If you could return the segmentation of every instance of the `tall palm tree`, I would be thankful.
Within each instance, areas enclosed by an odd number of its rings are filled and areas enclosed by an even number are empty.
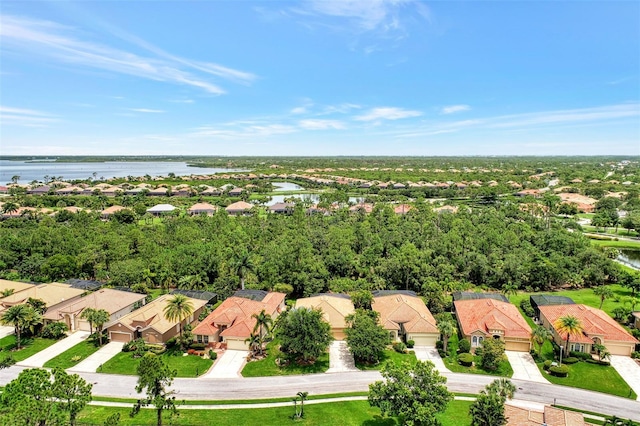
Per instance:
[[[249,348],[251,353],[254,357],[262,353],[262,346],[263,342],[262,338],[259,334],[253,333],[251,333],[249,338],[245,339],[245,342],[248,343]]]
[[[232,272],[239,277],[240,281],[241,287],[244,291],[245,285],[245,280],[247,273],[254,270],[255,268],[252,258],[247,250],[243,250],[242,252],[236,253],[235,258],[232,260],[231,267]]]
[[[103,326],[109,321],[110,317],[109,312],[103,309],[98,309],[93,312],[92,316],[93,322],[95,325],[99,340],[99,346],[103,345],[102,344],[102,336]]]
[[[494,392],[500,396],[505,399],[513,399],[514,395],[516,391],[516,387],[509,379],[505,378],[501,378],[495,380],[486,387],[486,388],[489,393]]]
[[[163,311],[166,319],[170,321],[177,321],[179,325],[179,334],[181,341],[182,339],[183,332],[182,321],[189,316],[195,311],[192,302],[185,296],[181,294],[176,294],[173,298],[169,299]]]
[[[573,315],[565,315],[567,316],[560,317],[554,322],[554,326],[560,334],[566,333],[566,340],[565,353],[568,353],[569,349],[569,340],[572,335],[576,336],[582,334],[583,328],[581,321]]]
[[[538,347],[538,352],[540,352],[542,346],[547,340],[551,340],[552,336],[550,332],[546,328],[539,326],[534,329],[531,334],[531,338]]]
[[[95,309],[90,307],[83,310],[83,311],[80,316],[81,319],[86,319],[89,324],[90,328],[90,334],[93,334],[93,330],[94,324],[93,320],[94,316]]]
[[[27,305],[23,304],[11,306],[3,312],[0,318],[0,323],[7,325],[13,325],[15,329],[16,339],[16,345],[17,349],[21,349],[21,334],[23,326],[30,316],[33,309]]]
[[[253,329],[254,334],[259,329],[259,336],[264,337],[268,332],[270,327],[273,322],[271,315],[266,313],[264,309],[260,312],[251,316],[256,319],[256,323]]]
[[[602,309],[603,304],[605,300],[605,299],[609,298],[613,296],[613,292],[610,286],[599,286],[595,287],[593,291],[595,295],[599,296],[600,298],[600,302],[599,309]]]
[[[6,202],[2,207],[2,213],[7,214],[5,215],[10,215],[17,212],[19,208],[17,204],[13,202]]]
[[[438,329],[443,338],[443,349],[446,354],[448,350],[448,341],[451,336],[456,332],[456,328],[453,322],[448,320],[438,322]]]

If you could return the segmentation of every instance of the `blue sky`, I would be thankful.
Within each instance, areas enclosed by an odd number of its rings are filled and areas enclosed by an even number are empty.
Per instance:
[[[0,28],[0,155],[142,154],[257,155],[497,155],[640,154],[640,3],[633,1],[445,1],[427,2],[404,0],[232,1],[2,1]]]

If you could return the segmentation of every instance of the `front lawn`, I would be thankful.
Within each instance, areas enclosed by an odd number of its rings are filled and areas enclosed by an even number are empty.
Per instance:
[[[195,426],[215,424],[278,426],[283,424],[296,423],[313,426],[317,425],[372,426],[394,426],[399,424],[396,418],[381,418],[379,409],[370,407],[367,401],[351,401],[317,404],[304,406],[305,415],[304,419],[294,422],[291,418],[294,412],[293,402],[290,407],[210,410],[180,410],[179,416],[172,418],[172,424],[178,426],[184,425]],[[155,410],[143,409],[134,419],[129,416],[131,408],[122,408],[95,406],[88,406],[79,414],[78,423],[89,425],[102,425],[107,417],[115,413],[120,413],[120,425],[156,424]],[[445,412],[436,416],[443,426],[451,426],[468,425],[471,419],[468,414],[471,401],[454,401],[449,403]],[[170,420],[168,414],[164,420]]]
[[[536,362],[544,377],[552,383],[562,385],[595,391],[606,393],[627,398],[634,399],[638,398],[636,394],[613,367],[589,363],[584,361],[569,365],[565,364],[569,369],[569,375],[565,378],[553,376],[546,372],[543,367],[544,360],[549,359],[553,360],[554,356],[551,342],[545,342],[542,347],[541,356],[537,357]]]
[[[400,353],[392,349],[388,349],[383,351],[383,353],[379,363],[373,365],[356,362],[356,367],[361,370],[380,370],[383,365],[387,362],[390,362],[394,364],[399,366],[406,362],[412,366],[416,364],[417,360],[414,352],[410,350],[409,352],[405,353]]]
[[[305,374],[322,373],[328,370],[329,366],[329,356],[328,352],[320,356],[313,365],[299,365],[295,363],[280,367],[276,364],[276,360],[282,355],[279,349],[279,342],[274,340],[267,345],[267,356],[261,360],[248,362],[243,369],[241,373],[243,377],[258,377],[271,376],[294,375]]]
[[[88,357],[100,349],[92,340],[86,340],[80,343],[79,343],[68,350],[58,355],[45,363],[43,367],[50,368],[57,368],[67,369],[74,366]],[[79,358],[75,360],[71,360],[76,357]]]
[[[16,343],[16,338],[14,334],[0,339],[0,359],[4,359],[8,356],[11,355],[17,362],[22,361],[50,346],[57,342],[57,340],[41,338],[40,337],[30,338],[26,339],[22,337],[22,345],[20,351],[15,351]]]
[[[505,360],[501,362],[497,370],[494,371],[486,370],[480,367],[480,357],[474,357],[474,364],[469,368],[458,363],[458,342],[459,338],[457,334],[455,334],[449,339],[448,346],[448,355],[442,359],[446,367],[453,372],[462,373],[479,374],[497,376],[510,377],[514,374],[512,368],[505,355]]]
[[[197,377],[207,372],[213,363],[211,359],[205,359],[199,356],[193,355],[184,356],[179,350],[169,350],[163,354],[160,355],[165,363],[171,368],[177,370],[177,377]],[[140,362],[140,358],[133,358],[133,352],[120,352],[100,367],[97,372],[111,374],[137,375],[137,369]]]

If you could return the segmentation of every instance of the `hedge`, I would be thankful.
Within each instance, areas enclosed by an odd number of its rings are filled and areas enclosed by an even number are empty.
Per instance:
[[[549,369],[550,374],[554,376],[561,377],[567,377],[569,372],[569,367],[565,365],[561,365],[563,366],[551,366]]]
[[[570,364],[568,365],[574,364],[580,361],[579,360],[579,359],[575,357],[568,357],[563,360],[565,364]]]
[[[572,351],[569,353],[571,358],[572,357],[578,358],[583,360],[587,360],[592,358],[591,354],[583,352],[580,352]]]
[[[552,360],[545,360],[543,366],[544,369],[547,370],[551,367],[552,364]]]
[[[468,367],[472,366],[474,360],[474,356],[470,353],[462,353],[458,355],[458,360],[460,364],[466,367]]]

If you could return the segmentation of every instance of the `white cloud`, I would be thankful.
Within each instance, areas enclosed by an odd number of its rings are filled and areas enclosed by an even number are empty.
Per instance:
[[[154,109],[144,108],[129,108],[130,111],[145,113],[165,113],[165,111],[163,110]]]
[[[218,95],[226,93],[224,89],[207,79],[207,75],[247,84],[256,79],[255,75],[216,64],[188,60],[170,54],[133,36],[116,32],[119,37],[132,42],[155,54],[155,57],[146,57],[127,51],[87,41],[78,40],[73,29],[48,21],[35,20],[7,15],[1,15],[0,20],[0,38],[4,49],[11,49],[20,54],[28,52],[36,55],[49,57],[64,63],[99,69],[121,74],[132,75],[146,79],[196,87],[209,93]]]
[[[359,109],[363,108],[359,105],[351,103],[342,103],[342,104],[326,106],[323,110],[322,114],[325,115],[337,113],[345,114],[350,112],[355,109]]]
[[[275,135],[282,135],[296,132],[297,130],[294,126],[279,124],[269,124],[267,125],[256,125],[242,126],[236,129],[223,128],[210,126],[204,126],[196,129],[188,136],[197,137],[218,137],[228,139],[243,139],[257,137],[267,137]]]
[[[466,111],[470,110],[472,108],[468,105],[460,104],[461,105],[456,105],[446,106],[441,109],[441,113],[444,114],[449,114]]]
[[[297,115],[304,114],[308,112],[307,108],[300,106],[302,107],[297,107],[292,109],[291,112],[291,114],[293,114]]]
[[[367,113],[354,117],[355,120],[360,121],[372,121],[384,119],[387,120],[395,120],[399,119],[417,117],[423,114],[419,111],[413,110],[406,110],[401,108],[391,107],[380,107],[372,109]]]
[[[50,124],[59,121],[51,115],[47,113],[30,109],[18,108],[4,106],[0,106],[0,124],[5,125],[11,125],[27,127],[46,127]]]
[[[341,0],[337,1],[319,0],[311,0],[307,2],[307,12],[335,17],[348,19],[354,22],[359,30],[368,31],[376,29],[382,29],[386,31],[393,30],[397,30],[400,26],[398,16],[398,10],[402,7],[414,2],[407,0]],[[422,15],[426,6],[422,5],[420,12]]]
[[[170,100],[170,102],[175,103],[192,104],[195,102],[194,100],[190,99],[178,99],[174,100]]]
[[[298,123],[301,128],[308,130],[341,130],[347,128],[341,121],[335,120],[309,119],[305,119],[307,120],[302,120]]]

